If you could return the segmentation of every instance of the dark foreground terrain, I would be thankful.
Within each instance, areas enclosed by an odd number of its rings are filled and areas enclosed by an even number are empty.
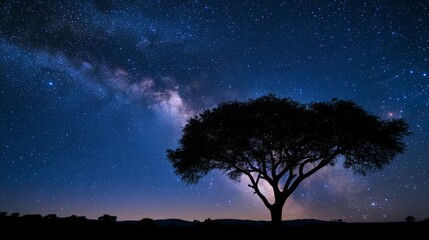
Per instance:
[[[231,220],[207,220],[203,222],[188,222],[180,220],[164,220],[154,221],[150,219],[145,219],[141,221],[127,221],[123,222],[88,220],[83,217],[72,216],[67,218],[45,217],[38,215],[28,215],[23,217],[4,216],[0,217],[0,228],[3,236],[11,236],[10,239],[136,239],[242,239],[250,240],[255,239],[341,239],[427,239],[429,228],[429,222],[368,223],[327,222],[315,220],[303,220],[287,221],[280,227],[272,227],[266,222]]]

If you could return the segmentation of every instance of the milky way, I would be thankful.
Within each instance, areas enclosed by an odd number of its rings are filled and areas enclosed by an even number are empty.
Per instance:
[[[384,119],[405,118],[413,134],[405,139],[408,150],[382,171],[363,177],[337,166],[320,172],[301,186],[287,203],[283,215],[285,219],[305,218],[340,219],[347,221],[403,221],[409,214],[420,220],[429,217],[428,139],[429,89],[429,2],[420,0],[332,1],[175,1],[6,1],[0,4],[0,211],[43,214],[54,213],[60,216],[79,215],[95,218],[105,213],[116,215],[119,219],[166,218],[198,219],[217,218],[269,219],[269,213],[244,181],[235,184],[217,172],[211,173],[197,185],[188,186],[175,175],[165,155],[165,149],[177,147],[181,129],[188,118],[223,101],[245,100],[271,93],[306,103],[337,98],[354,100],[370,112]]]

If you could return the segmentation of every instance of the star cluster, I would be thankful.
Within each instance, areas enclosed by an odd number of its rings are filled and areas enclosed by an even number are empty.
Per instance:
[[[119,219],[164,218],[200,219],[217,218],[269,219],[268,212],[246,183],[234,184],[217,172],[211,173],[195,186],[185,185],[174,173],[165,155],[165,149],[176,147],[181,128],[189,117],[222,101],[245,100],[270,93],[307,103],[335,98],[352,99],[369,111],[384,119],[405,118],[413,134],[405,139],[408,150],[383,171],[362,178],[337,166],[310,178],[287,203],[284,212],[284,219],[306,218],[341,219],[348,221],[402,221],[408,214],[420,219],[429,217],[428,143],[429,131],[429,3],[423,0],[327,1],[294,0],[286,1],[134,1],[122,0],[100,1],[31,1],[5,0],[0,3],[0,158],[0,211],[68,215],[75,214],[95,218],[105,213],[116,215]]]

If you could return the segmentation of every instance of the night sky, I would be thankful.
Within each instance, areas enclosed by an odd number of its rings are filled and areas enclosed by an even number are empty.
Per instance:
[[[345,221],[403,221],[409,214],[420,220],[429,217],[429,120],[429,2],[425,0],[388,0],[360,1],[356,0],[234,1],[77,1],[2,1],[0,5],[0,211],[47,215],[52,212],[63,218],[72,214],[95,218],[105,213],[118,216],[118,220],[150,218],[156,219],[175,218],[195,220],[227,218],[269,220],[269,212],[244,181],[237,185],[218,172],[211,173],[196,185],[187,185],[175,175],[165,153],[167,148],[176,148],[186,119],[223,101],[246,100],[270,93],[307,103],[335,98],[351,99],[382,119],[403,118],[408,122],[413,135],[406,137],[407,150],[382,171],[363,177],[339,166],[323,170],[302,184],[287,202],[283,212],[284,219],[315,218],[324,220],[341,219]]]

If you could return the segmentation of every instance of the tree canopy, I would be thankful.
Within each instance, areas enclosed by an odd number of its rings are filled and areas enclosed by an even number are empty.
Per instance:
[[[273,95],[269,95],[245,102],[225,102],[212,109],[208,109],[188,120],[176,150],[167,150],[167,155],[174,167],[175,171],[186,183],[196,183],[204,176],[214,169],[220,170],[233,180],[238,181],[242,175],[249,177],[250,186],[270,210],[273,222],[281,221],[282,208],[286,200],[302,181],[325,166],[335,165],[341,157],[344,168],[352,168],[356,173],[364,174],[381,169],[392,161],[398,153],[404,153],[405,145],[402,141],[403,137],[409,134],[406,122],[401,119],[383,120],[369,113],[352,101],[334,99],[330,101],[306,104],[302,104],[287,98],[279,98]],[[261,179],[269,183],[273,190],[275,201],[271,204],[258,187]]]

